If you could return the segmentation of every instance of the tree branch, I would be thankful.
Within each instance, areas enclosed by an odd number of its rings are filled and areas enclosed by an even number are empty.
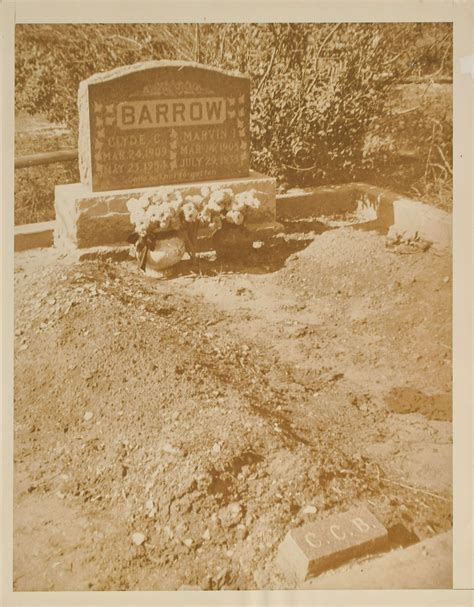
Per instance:
[[[315,58],[315,68],[317,69],[318,65],[318,61],[323,49],[332,37],[337,30],[343,23],[339,22],[330,31],[323,40],[319,48]],[[306,93],[310,94],[312,91],[316,83],[316,77],[310,84]]]
[[[256,94],[257,98],[259,94],[265,81],[269,75],[273,67],[277,51],[279,50],[279,46],[275,46],[268,66],[266,71],[263,76],[258,86],[255,94]]]

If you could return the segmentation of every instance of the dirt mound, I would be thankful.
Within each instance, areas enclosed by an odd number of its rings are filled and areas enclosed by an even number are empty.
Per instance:
[[[441,499],[421,490],[426,478],[416,479],[421,492],[384,481],[395,477],[390,454],[366,451],[392,433],[394,417],[409,420],[388,410],[383,397],[404,381],[421,387],[435,380],[445,391],[451,375],[436,341],[449,335],[449,288],[442,278],[450,261],[428,253],[399,257],[385,250],[384,238],[350,229],[324,233],[280,270],[264,274],[226,273],[179,275],[170,281],[156,281],[139,274],[135,265],[94,262],[70,265],[53,258],[48,266],[38,262],[40,255],[18,255],[16,273],[15,401],[15,589],[173,590],[184,584],[210,589],[288,588],[274,564],[275,550],[290,527],[363,502],[389,527],[402,523],[420,538],[451,526],[450,486],[444,486]],[[417,413],[420,427],[416,440],[421,444],[433,435],[432,422]],[[406,449],[403,436],[392,447]],[[446,431],[438,427],[440,441],[446,441]],[[33,544],[36,557],[26,558]],[[412,365],[422,355],[423,365]]]

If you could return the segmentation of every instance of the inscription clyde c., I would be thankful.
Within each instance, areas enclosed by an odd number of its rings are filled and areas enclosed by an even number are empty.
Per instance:
[[[119,103],[117,107],[117,126],[122,129],[129,129],[197,125],[222,124],[226,119],[226,103],[223,97],[210,97],[208,98],[170,99],[149,100]]]

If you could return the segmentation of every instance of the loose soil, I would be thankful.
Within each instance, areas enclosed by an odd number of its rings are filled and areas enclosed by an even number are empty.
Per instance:
[[[406,544],[438,534],[452,527],[451,486],[451,260],[448,254],[407,244],[389,245],[384,236],[350,227],[303,234],[287,225],[287,230],[239,262],[223,264],[203,256],[196,267],[184,261],[163,281],[141,275],[134,262],[89,261],[78,265],[52,249],[19,253],[15,258],[14,541],[14,590],[175,590],[187,584],[205,589],[265,589],[292,588],[275,565],[276,549],[290,528],[363,503],[391,532],[394,544]],[[302,512],[310,504],[313,514]]]

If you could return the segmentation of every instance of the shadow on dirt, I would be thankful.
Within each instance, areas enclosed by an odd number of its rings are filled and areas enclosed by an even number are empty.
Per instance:
[[[318,218],[312,217],[306,217],[308,218],[296,219],[284,219],[280,221],[284,227],[286,234],[303,233],[307,234],[311,232],[317,235],[321,234],[333,228],[320,221]]]
[[[225,273],[237,274],[241,273],[250,274],[263,274],[276,272],[284,266],[286,261],[291,255],[305,249],[313,240],[314,236],[302,235],[301,238],[287,240],[283,237],[274,237],[263,242],[262,248],[252,248],[242,249],[235,254],[223,259],[216,259],[215,254],[210,251],[200,254],[196,260],[184,260],[166,271],[166,278],[171,279],[184,276],[214,276]]]
[[[316,236],[335,228],[322,223],[317,217],[307,217],[299,219],[285,219],[279,220],[283,227],[283,231],[277,235],[262,237],[254,241],[254,246],[249,246],[245,244],[230,251],[226,258],[216,257],[211,239],[202,239],[198,244],[198,256],[194,261],[187,259],[165,271],[166,278],[171,279],[186,276],[214,276],[225,273],[236,274],[242,273],[249,274],[264,274],[276,272],[283,267],[290,256],[304,249],[311,244]]]
[[[247,450],[234,457],[223,470],[218,470],[214,468],[211,472],[211,476],[212,480],[208,487],[208,493],[215,496],[220,495],[224,503],[228,503],[236,478],[245,467],[250,469],[264,460],[263,456],[251,450]]]
[[[390,411],[396,413],[405,414],[417,412],[432,420],[443,421],[452,421],[452,405],[450,393],[444,394],[428,395],[416,389],[408,387],[399,387],[391,390],[385,398],[385,402]]]
[[[388,529],[388,533],[387,542],[389,549],[401,548],[405,548],[418,542],[419,538],[414,532],[409,530],[401,523],[397,523]]]
[[[284,437],[296,443],[302,443],[306,445],[310,445],[310,442],[304,437],[298,434],[292,429],[292,425],[285,416],[275,411],[271,411],[266,407],[252,403],[251,407],[254,413],[266,420],[271,420],[280,433],[281,432]]]

